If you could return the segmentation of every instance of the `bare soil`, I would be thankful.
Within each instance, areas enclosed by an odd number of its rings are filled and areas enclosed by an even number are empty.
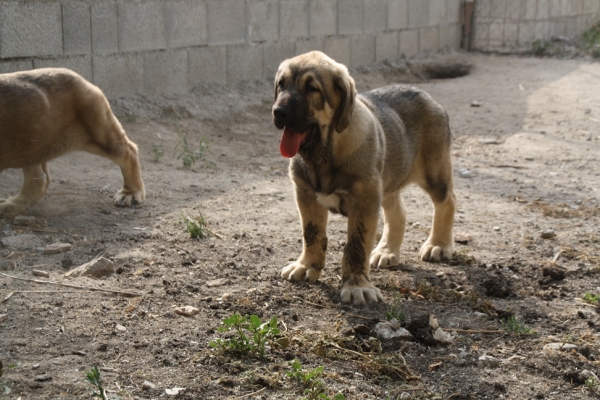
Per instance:
[[[44,244],[64,242],[73,244],[67,253],[45,254],[35,248],[0,247],[0,321],[0,361],[17,365],[0,378],[12,391],[7,399],[76,399],[92,397],[84,375],[97,365],[110,397],[124,399],[294,399],[304,397],[303,389],[285,375],[296,358],[306,370],[324,366],[323,383],[328,397],[341,393],[348,399],[596,399],[600,337],[599,306],[582,301],[583,294],[600,294],[600,63],[583,59],[565,60],[469,54],[459,56],[474,66],[468,75],[454,79],[432,80],[401,63],[354,71],[357,87],[361,91],[395,82],[411,82],[426,90],[447,109],[454,137],[453,152],[457,200],[455,259],[448,263],[436,264],[418,261],[418,250],[430,230],[432,208],[426,195],[415,187],[404,192],[409,221],[399,267],[371,271],[372,281],[382,290],[386,302],[360,307],[342,305],[339,298],[340,264],[346,237],[346,220],[340,216],[330,217],[328,265],[318,284],[283,282],[280,269],[301,254],[301,231],[287,170],[288,161],[278,153],[280,133],[271,123],[272,86],[269,82],[251,82],[232,89],[206,85],[185,96],[137,97],[113,101],[113,107],[132,140],[138,143],[148,197],[142,207],[120,209],[110,201],[122,182],[118,167],[104,159],[79,152],[51,162],[52,182],[47,196],[26,214],[36,218],[33,226],[16,226],[11,219],[0,219],[0,239],[27,234],[35,235]],[[224,335],[217,330],[232,313],[258,316],[264,321],[277,316],[285,345],[268,344],[264,358],[241,358],[212,349],[208,343]],[[404,313],[414,341],[377,340],[373,328],[388,312]],[[63,278],[65,272],[101,254],[114,262],[118,271],[108,278]],[[209,152],[186,169],[175,150],[183,135],[193,150],[204,140]],[[194,240],[184,229],[183,216],[197,217],[200,211],[216,235]],[[457,334],[451,344],[442,345],[431,339],[427,321],[432,313],[445,331]],[[16,194],[21,184],[20,171],[10,170],[0,175],[1,196]],[[135,297],[14,279],[8,276],[141,294]],[[188,305],[200,309],[192,318],[175,314],[173,308]],[[573,350],[543,348],[548,343],[574,344]],[[502,321],[512,316],[520,322],[513,332]],[[160,161],[155,161],[154,145],[165,151]],[[48,271],[50,278],[33,276],[32,270]],[[186,388],[174,396],[165,392],[171,388]],[[143,381],[154,383],[154,388],[142,389]],[[483,356],[492,356],[496,361],[479,360]]]

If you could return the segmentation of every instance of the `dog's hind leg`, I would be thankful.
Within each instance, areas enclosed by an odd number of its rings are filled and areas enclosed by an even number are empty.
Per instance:
[[[22,170],[24,181],[20,192],[17,196],[13,196],[6,199],[0,199],[0,214],[19,214],[36,204],[46,192],[50,182],[50,177],[46,163],[36,165],[23,168]]]
[[[400,248],[403,241],[406,223],[406,211],[399,194],[399,190],[384,195],[382,203],[384,222],[382,237],[378,245],[371,254],[370,263],[372,267],[376,267],[393,266],[398,265],[400,257]]]
[[[456,197],[453,190],[451,165],[447,170],[434,179],[427,179],[428,184],[422,185],[424,190],[427,191],[431,198],[434,206],[433,219],[431,232],[428,238],[421,248],[420,253],[420,259],[424,261],[440,261],[444,259],[451,259],[453,251],[453,229],[454,217],[456,206]]]
[[[328,216],[328,210],[317,202],[314,192],[307,190],[300,186],[296,186],[296,198],[303,231],[303,250],[299,259],[291,264],[282,269],[281,276],[286,279],[292,281],[308,280],[314,282],[320,277],[325,264],[327,245],[328,240],[326,235],[326,231]]]

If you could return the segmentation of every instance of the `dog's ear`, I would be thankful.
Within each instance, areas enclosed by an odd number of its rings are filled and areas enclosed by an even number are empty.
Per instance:
[[[274,83],[274,101],[276,101],[277,100],[278,90],[279,73],[279,71],[278,71],[275,76]]]
[[[348,73],[342,73],[334,77],[334,87],[338,92],[340,96],[340,102],[335,112],[332,123],[333,123],[337,132],[340,133],[346,129],[350,124],[350,119],[354,106],[356,92],[354,80],[350,77]]]

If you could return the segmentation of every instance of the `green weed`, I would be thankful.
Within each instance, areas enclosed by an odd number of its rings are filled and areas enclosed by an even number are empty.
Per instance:
[[[86,374],[86,379],[98,392],[92,389],[92,398],[99,398],[103,400],[108,400],[105,390],[102,385],[102,383],[99,370],[96,365],[91,371]]]
[[[582,38],[582,45],[586,50],[590,51],[591,55],[596,58],[600,58],[600,21],[583,33]]]
[[[182,213],[184,228],[185,232],[189,233],[192,239],[200,239],[205,237],[212,232],[207,222],[202,214],[200,210],[198,210],[198,216],[194,218],[191,217]]]
[[[2,361],[0,361],[0,387],[5,395],[9,395],[11,393],[11,389],[7,384],[6,385],[2,379],[3,374],[12,368],[16,367],[16,364],[11,364],[5,367],[3,365]]]
[[[192,166],[195,162],[199,160],[204,162],[206,166],[211,167],[215,166],[214,162],[208,161],[207,156],[209,152],[209,144],[207,140],[203,139],[200,142],[198,149],[192,150],[187,140],[185,133],[179,133],[179,140],[175,148],[175,152],[177,159],[181,159],[184,167],[188,168]]]
[[[501,320],[501,323],[506,330],[513,333],[520,334],[534,334],[537,332],[531,328],[526,326],[524,322],[516,317],[512,316],[505,319]]]
[[[160,145],[158,144],[154,144],[152,150],[152,151],[154,154],[154,160],[155,162],[159,162],[160,158],[162,158],[164,155],[164,151]]]
[[[226,352],[245,357],[258,355],[262,359],[264,356],[266,342],[281,333],[277,326],[277,317],[273,317],[267,322],[263,323],[259,317],[255,315],[248,317],[235,313],[231,316],[223,320],[223,326],[218,329],[219,332],[233,332],[231,337],[224,339],[219,338],[209,343],[212,348],[220,348]]]
[[[304,394],[306,395],[305,400],[345,400],[345,396],[338,393],[332,398],[327,395],[324,391],[325,389],[325,385],[322,381],[318,379],[323,373],[324,367],[320,366],[309,371],[303,371],[303,368],[299,361],[295,360],[289,363],[293,371],[286,372],[286,375],[295,381],[301,384],[304,389]]]
[[[600,301],[600,295],[596,295],[589,293],[585,293],[582,297],[582,299],[586,302],[593,304],[598,304]]]
[[[587,378],[585,382],[585,385],[588,390],[593,393],[596,393],[598,385],[598,384],[597,380],[595,376],[591,376]]]
[[[406,321],[406,316],[403,305],[403,299],[401,296],[397,296],[391,303],[388,307],[385,316],[388,321],[395,319],[399,322],[402,323]]]

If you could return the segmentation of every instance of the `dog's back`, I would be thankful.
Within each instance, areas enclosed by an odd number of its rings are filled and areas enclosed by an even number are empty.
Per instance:
[[[74,131],[86,127],[80,126],[87,117],[81,113],[89,113],[91,109],[96,109],[92,112],[106,114],[107,102],[101,91],[74,72],[67,69],[57,68],[48,68],[0,75],[0,151],[0,171],[7,168],[19,168],[48,161],[74,149],[84,146],[83,140],[87,140],[84,136],[75,134]]]

